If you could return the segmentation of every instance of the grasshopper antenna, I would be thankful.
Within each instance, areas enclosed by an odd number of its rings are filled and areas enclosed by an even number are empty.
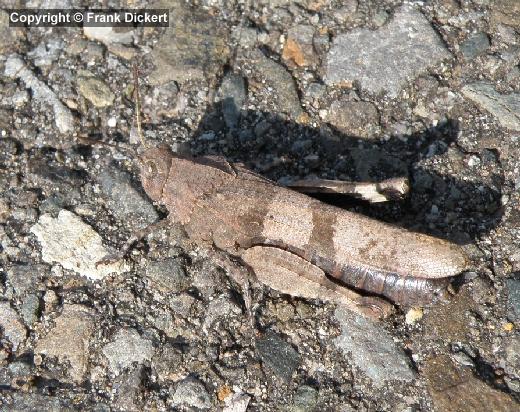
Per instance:
[[[140,97],[139,76],[139,72],[137,63],[134,63],[133,68],[134,92],[135,111],[136,113],[135,118],[137,130],[138,135],[142,145],[145,149],[148,146],[145,142],[142,130],[141,119],[141,101]]]
[[[133,90],[135,109],[135,119],[137,131],[138,136],[140,141],[143,148],[147,148],[148,146],[145,141],[144,136],[142,131],[141,108],[141,104],[139,82],[139,72],[137,63],[134,63],[133,68],[133,72],[134,90]],[[87,134],[83,134],[77,137],[81,143],[86,144],[93,146],[105,146],[114,148],[122,152],[126,155],[130,154],[131,157],[136,157],[138,151],[133,151],[129,152],[128,149],[125,149],[115,144],[110,143],[97,140],[90,138]]]

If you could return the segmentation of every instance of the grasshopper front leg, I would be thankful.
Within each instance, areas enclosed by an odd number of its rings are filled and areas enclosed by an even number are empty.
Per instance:
[[[172,223],[167,219],[161,219],[132,234],[125,243],[119,252],[106,256],[100,261],[96,262],[96,266],[102,265],[111,264],[120,260],[124,259],[137,242],[152,233]]]

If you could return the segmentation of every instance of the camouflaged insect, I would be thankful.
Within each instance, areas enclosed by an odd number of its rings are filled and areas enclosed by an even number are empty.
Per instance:
[[[191,240],[203,247],[216,248],[240,260],[250,267],[260,281],[281,292],[299,296],[334,300],[353,307],[377,308],[378,316],[389,309],[382,300],[363,296],[341,285],[382,297],[402,305],[422,304],[429,302],[438,294],[444,291],[451,278],[466,269],[467,259],[460,247],[445,240],[413,232],[326,204],[308,196],[283,187],[248,170],[242,164],[233,164],[220,157],[189,158],[173,154],[167,147],[148,148],[140,158],[142,185],[150,198],[164,205],[169,211],[169,220],[182,224]]]

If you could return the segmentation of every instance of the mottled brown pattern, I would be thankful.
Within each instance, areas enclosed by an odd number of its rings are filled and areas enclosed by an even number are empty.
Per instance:
[[[213,239],[216,246],[230,253],[238,254],[239,250],[250,246],[255,243],[264,243],[264,237],[262,236],[263,224],[268,211],[269,201],[261,202],[257,199],[270,199],[273,195],[274,185],[252,180],[243,180],[240,185],[230,182],[209,195],[197,200],[194,209],[192,218],[186,226],[189,235],[195,237],[202,232],[214,234]]]
[[[313,212],[311,208],[311,199],[300,196],[299,194],[284,190],[276,190],[272,197],[266,200],[269,204],[269,208],[264,220],[262,234],[264,238],[302,249],[308,244],[314,227],[313,220]]]
[[[313,206],[313,215],[312,219],[313,227],[313,231],[308,244],[305,249],[307,253],[306,256],[312,263],[316,264],[329,273],[331,269],[329,266],[326,270],[324,263],[320,264],[320,260],[334,255],[334,245],[333,241],[334,233],[334,229],[336,221],[336,215],[329,213],[323,213],[321,207],[322,203],[314,201]]]
[[[229,182],[235,181],[235,174],[233,170],[225,160],[216,158],[207,159],[203,159],[203,163],[197,163],[190,159],[186,159],[177,157],[172,157],[169,173],[168,177],[164,185],[161,198],[157,200],[166,205],[171,215],[170,218],[185,225],[192,221],[191,216],[195,205],[207,196],[213,194],[220,187]]]
[[[408,276],[428,278],[440,278],[454,275],[463,270],[466,265],[466,259],[458,247],[446,241],[421,234],[408,231],[345,211],[338,215],[334,235],[334,242],[337,261],[344,264],[352,264],[366,266],[402,276]]]
[[[241,165],[230,164],[222,158],[185,159],[154,149],[143,163],[143,185],[148,194],[168,208],[171,219],[184,225],[189,236],[197,243],[206,245],[210,244],[240,258],[248,248],[255,246],[274,246],[292,253],[348,285],[386,297],[397,303],[408,304],[428,301],[447,284],[448,280],[465,269],[467,259],[459,247],[443,240],[412,232],[325,204],[301,194],[282,187],[247,170]],[[149,162],[155,160],[157,165],[150,167]]]
[[[144,189],[151,199],[158,201],[162,201],[162,195],[164,186],[170,175],[172,160],[172,156],[170,152],[165,150],[165,148],[153,148],[148,150],[139,158],[139,162],[141,171],[141,180]]]

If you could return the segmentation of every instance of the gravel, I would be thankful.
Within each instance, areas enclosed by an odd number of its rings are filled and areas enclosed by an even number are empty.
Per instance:
[[[62,133],[66,133],[71,132],[74,126],[74,119],[71,112],[48,86],[37,78],[26,66],[23,60],[20,56],[14,54],[10,56],[5,64],[5,75],[13,78],[22,80],[25,83],[26,87],[31,89],[33,98],[40,103],[48,105],[52,108],[54,115],[56,127]]]
[[[313,0],[206,1],[194,2],[160,0],[156,7],[171,8],[169,28],[9,28],[5,11],[0,14],[0,411],[134,410],[315,411],[517,410],[520,394],[518,367],[520,206],[518,97],[520,6],[517,0],[400,2],[394,0],[325,2]],[[194,245],[178,222],[156,231],[137,241],[124,259],[112,264],[95,265],[106,256],[121,251],[128,237],[169,214],[144,194],[137,166],[142,149],[136,131],[132,65],[138,61],[144,146],[168,145],[183,154],[224,156],[280,183],[308,177],[374,182],[395,177],[409,177],[410,191],[407,200],[370,204],[341,197],[319,197],[334,205],[412,230],[433,235],[461,244],[471,259],[470,271],[454,282],[445,300],[421,307],[395,307],[390,318],[374,321],[325,301],[278,292],[250,277],[251,307],[246,307],[241,283],[220,267],[206,247]],[[75,3],[64,0],[58,6],[70,9]],[[114,0],[109,7],[120,8],[124,3]],[[271,270],[274,280],[283,272]]]
[[[5,302],[0,302],[0,326],[3,332],[3,335],[12,346],[12,350],[16,351],[21,344],[23,344],[27,335],[27,331],[20,317],[14,309],[10,306],[9,302],[3,301]]]

